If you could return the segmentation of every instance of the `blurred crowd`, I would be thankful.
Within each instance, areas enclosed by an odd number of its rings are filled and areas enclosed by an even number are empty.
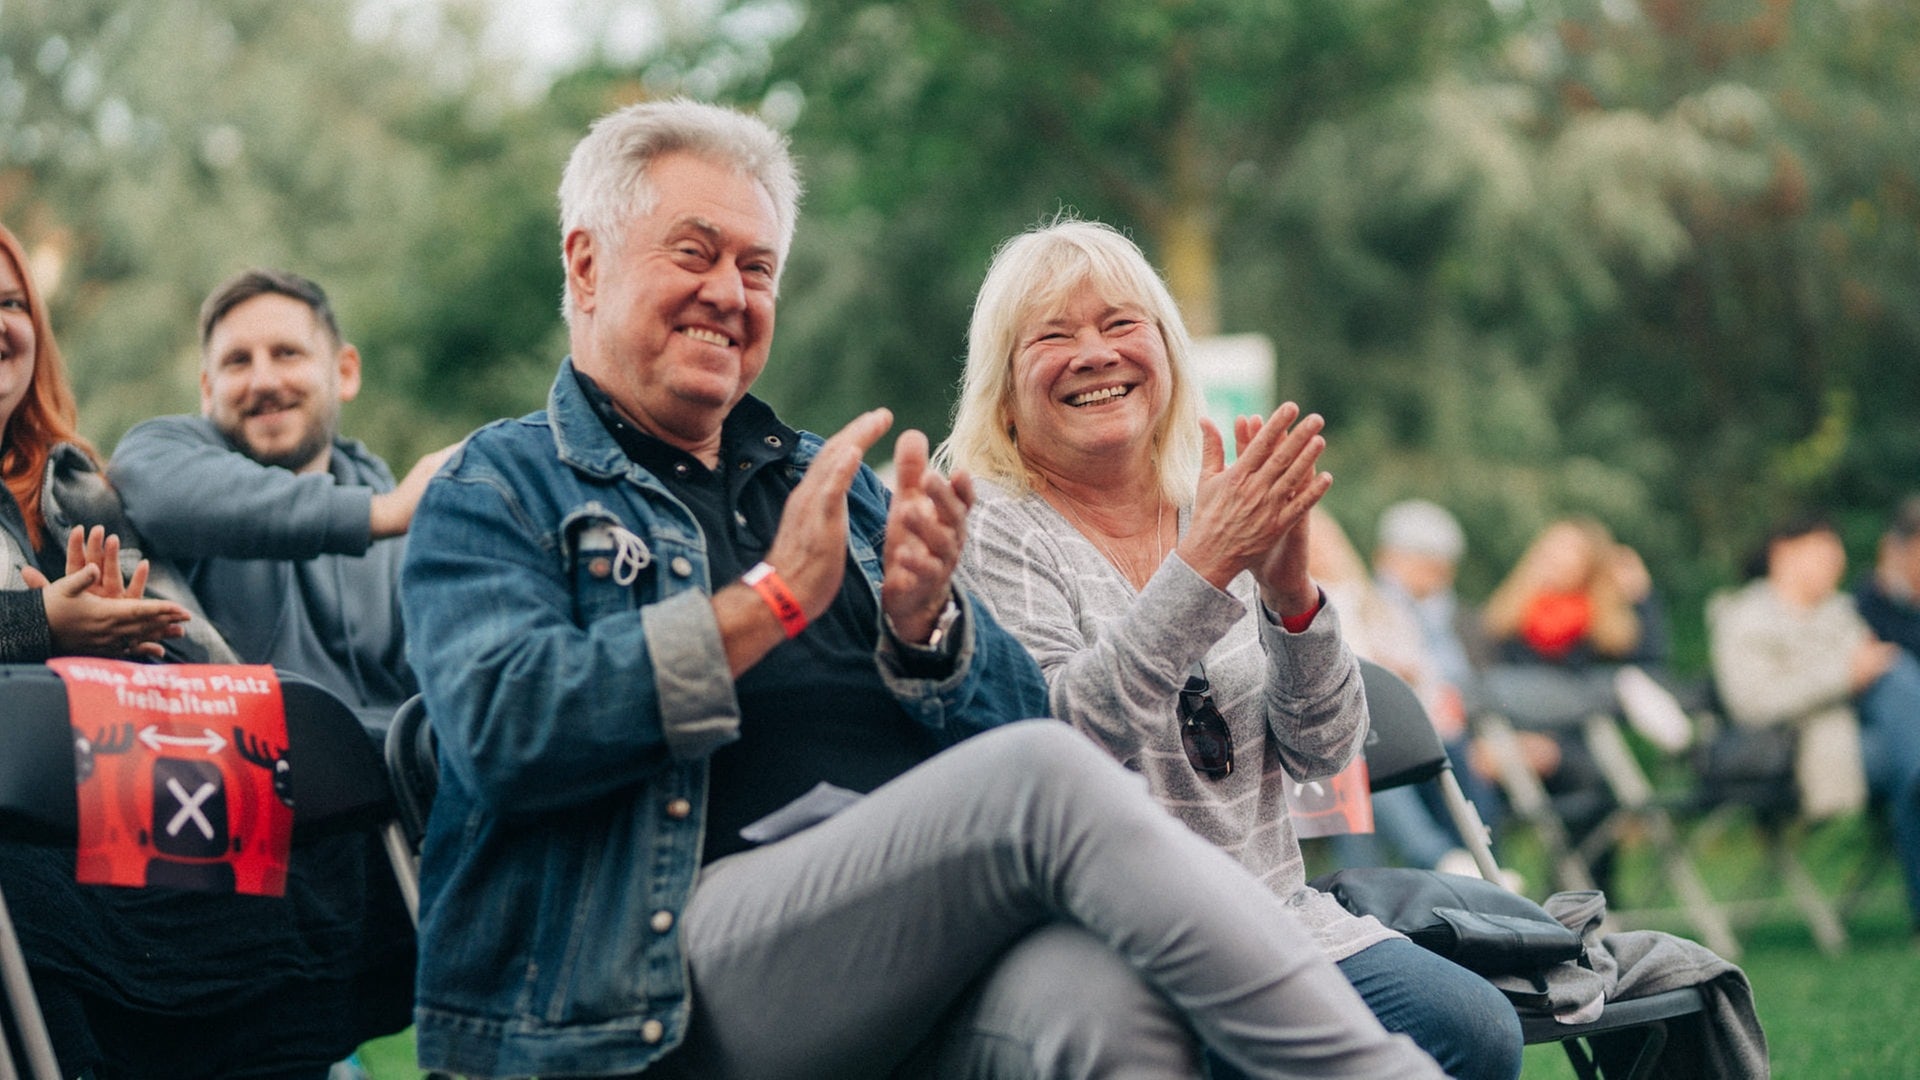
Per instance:
[[[1527,768],[1540,779],[1576,844],[1613,809],[1613,798],[1579,732],[1590,717],[1611,716],[1635,731],[1659,754],[1684,756],[1690,766],[1710,770],[1725,762],[1779,762],[1778,783],[1749,783],[1742,790],[1765,811],[1822,820],[1867,809],[1885,819],[1905,878],[1911,913],[1920,927],[1920,525],[1920,495],[1890,510],[1873,563],[1848,581],[1846,551],[1832,519],[1804,511],[1782,519],[1754,543],[1742,584],[1711,596],[1704,611],[1711,663],[1703,674],[1674,670],[1668,608],[1641,555],[1593,517],[1565,517],[1543,527],[1482,605],[1468,605],[1455,593],[1455,573],[1467,545],[1454,514],[1419,498],[1393,504],[1378,519],[1370,571],[1335,519],[1324,511],[1314,517],[1314,572],[1344,613],[1353,650],[1397,672],[1418,690],[1453,754],[1463,786],[1489,824],[1505,813],[1490,749],[1474,737],[1476,719],[1497,715],[1514,727]],[[1386,860],[1451,869],[1471,865],[1433,795],[1399,790],[1375,796],[1377,841],[1341,844],[1340,861]],[[1611,854],[1603,848],[1590,863],[1599,884],[1610,878]]]

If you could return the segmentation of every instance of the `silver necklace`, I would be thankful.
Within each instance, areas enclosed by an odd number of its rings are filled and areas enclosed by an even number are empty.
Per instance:
[[[1163,494],[1156,502],[1155,528],[1152,544],[1157,553],[1142,575],[1137,563],[1122,562],[1115,550],[1102,541],[1098,532],[1074,508],[1076,500],[1061,490],[1062,503],[1070,520],[1135,590],[1144,586],[1154,570],[1164,561],[1167,553],[1163,544],[1164,511],[1166,500]]]

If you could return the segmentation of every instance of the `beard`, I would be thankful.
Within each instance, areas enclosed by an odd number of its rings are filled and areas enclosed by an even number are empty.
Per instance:
[[[222,433],[248,457],[261,465],[281,467],[296,473],[308,466],[330,445],[337,427],[339,410],[336,404],[313,417],[297,442],[291,446],[277,450],[259,445],[247,437],[244,415],[227,422],[216,422]],[[278,401],[266,404],[279,405]]]

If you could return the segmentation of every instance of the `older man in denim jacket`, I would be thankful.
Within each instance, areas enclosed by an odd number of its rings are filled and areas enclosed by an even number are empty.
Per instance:
[[[1406,1040],[1389,1037],[1267,889],[1152,803],[1140,785],[1063,724],[1015,721],[1045,710],[1045,687],[1025,651],[952,583],[972,487],[929,470],[925,436],[908,431],[895,446],[899,477],[892,496],[859,461],[892,419],[876,409],[826,440],[791,430],[746,392],[767,358],[779,273],[792,233],[799,186],[782,139],[756,119],[682,100],[633,106],[602,119],[576,149],[560,188],[571,346],[543,412],[480,430],[429,488],[416,517],[402,579],[410,653],[441,743],[442,779],[424,849],[417,1031],[421,1064],[472,1076],[824,1077],[1196,1075],[1195,1032],[1257,1076],[1437,1076]]]

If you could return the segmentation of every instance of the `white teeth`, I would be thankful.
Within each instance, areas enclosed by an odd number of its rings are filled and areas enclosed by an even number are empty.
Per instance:
[[[683,333],[697,341],[720,346],[727,346],[731,344],[731,340],[726,336],[713,331],[695,327],[690,327],[683,330]]]
[[[1130,387],[1122,385],[1087,392],[1073,396],[1068,399],[1068,404],[1072,406],[1078,406],[1125,396],[1130,392]]]

